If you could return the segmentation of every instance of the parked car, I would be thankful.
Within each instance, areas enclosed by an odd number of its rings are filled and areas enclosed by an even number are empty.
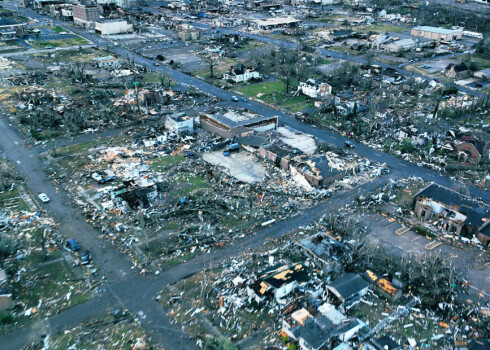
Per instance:
[[[39,192],[38,197],[43,203],[46,203],[50,201],[50,198],[44,193],[40,193]]]
[[[84,265],[88,264],[90,262],[91,256],[89,251],[85,250],[84,250],[81,255],[81,264]]]
[[[78,243],[72,238],[71,238],[67,240],[66,246],[73,251],[77,251],[80,250],[80,247]]]
[[[159,66],[159,63],[155,62],[154,64],[155,66]]]
[[[231,99],[233,102],[238,102],[239,100],[237,96],[232,96]]]
[[[349,148],[354,148],[355,146],[353,142],[348,140],[344,142],[344,145]]]

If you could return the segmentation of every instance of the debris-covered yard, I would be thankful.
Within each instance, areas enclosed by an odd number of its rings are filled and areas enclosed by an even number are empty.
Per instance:
[[[127,311],[116,310],[100,318],[90,320],[73,328],[65,330],[62,334],[46,335],[39,342],[25,347],[24,350],[50,349],[58,350],[75,349],[103,349],[126,350],[148,350],[154,348],[150,338],[146,334],[144,330],[141,326],[139,318]]]
[[[0,164],[0,205],[0,249],[2,278],[0,287],[9,297],[2,293],[4,300],[0,314],[0,332],[5,332],[24,325],[34,320],[58,313],[63,310],[88,300],[97,287],[97,282],[90,271],[96,271],[91,264],[80,265],[80,252],[72,252],[65,249],[66,237],[57,231],[57,224],[43,210],[39,200],[31,195],[23,184],[23,180],[4,159]]]

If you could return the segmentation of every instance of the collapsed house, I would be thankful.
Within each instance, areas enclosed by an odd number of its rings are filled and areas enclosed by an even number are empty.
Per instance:
[[[382,295],[387,299],[393,302],[399,299],[402,295],[402,289],[397,287],[391,282],[384,278],[379,276],[375,273],[369,270],[367,270],[365,274],[365,278],[370,284],[374,290]]]
[[[285,297],[302,285],[309,281],[309,276],[304,265],[299,263],[291,266],[285,265],[277,265],[265,270],[261,272],[258,283],[247,286],[247,292],[251,298],[255,300],[259,303],[264,300],[266,295],[272,293],[278,303],[284,304],[283,298]]]
[[[484,227],[488,222],[490,218],[490,206],[440,185],[432,183],[416,194],[414,198],[414,207],[415,215],[423,221],[429,221],[436,227],[448,233],[463,236],[476,235],[482,244],[486,246],[490,241],[490,236],[486,235],[487,231]]]
[[[322,268],[327,273],[332,272],[335,268],[336,264],[344,254],[344,245],[335,239],[331,237],[326,233],[319,232],[302,240],[298,244],[300,248],[317,266]]]
[[[230,139],[237,135],[251,131],[264,132],[276,129],[278,124],[278,116],[269,117],[246,114],[242,114],[228,113],[225,115],[201,113],[199,114],[200,120],[200,127],[215,134],[227,139]]]
[[[310,185],[317,187],[326,186],[346,175],[346,172],[335,167],[333,163],[326,154],[325,156],[307,157],[298,156],[293,159],[289,166],[292,173],[297,173],[302,175],[307,180]]]

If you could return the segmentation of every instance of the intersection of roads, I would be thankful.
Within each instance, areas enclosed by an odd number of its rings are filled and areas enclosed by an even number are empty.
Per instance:
[[[279,222],[231,245],[197,257],[163,272],[157,276],[140,275],[127,256],[116,252],[110,247],[106,247],[95,229],[85,222],[80,212],[69,205],[69,194],[44,179],[48,178],[40,149],[29,145],[3,115],[0,119],[0,148],[3,154],[26,180],[26,184],[32,192],[45,192],[52,199],[46,210],[60,225],[58,230],[78,239],[81,244],[92,252],[94,262],[106,278],[101,292],[89,301],[62,312],[43,321],[0,337],[1,347],[7,349],[20,349],[28,343],[39,340],[42,334],[59,332],[116,308],[130,309],[134,314],[144,315],[142,324],[154,341],[167,349],[196,349],[196,345],[177,324],[171,322],[166,310],[153,299],[167,285],[177,282],[227,258],[247,251],[262,244],[267,239],[279,237],[299,227],[313,222],[324,214],[335,210],[350,202],[359,195],[368,193],[392,179],[415,176],[449,187],[459,185],[456,181],[426,168],[410,163],[362,144],[356,144],[355,152],[373,161],[384,163],[391,169],[391,173],[352,190],[340,193],[292,218]],[[108,48],[122,57],[129,57],[137,63],[157,72],[164,72],[178,82],[192,86],[225,101],[230,101],[233,94],[197,78],[165,66],[155,66],[153,61],[120,46],[114,46],[111,41],[77,27],[73,27],[54,19],[54,24],[65,28],[89,40],[95,45]],[[278,116],[281,124],[315,136],[319,141],[323,141],[342,147],[346,138],[330,131],[317,128],[297,120],[293,116],[252,101],[235,103],[241,107],[251,109],[264,116]],[[471,195],[490,201],[490,193],[469,185]],[[21,14],[41,21],[47,17],[30,10],[19,8]],[[254,35],[254,39],[281,46],[294,44]],[[362,58],[324,51],[333,57],[352,60],[363,64]],[[79,138],[80,142],[101,136],[96,133]],[[3,7],[15,9],[11,4],[5,3]]]

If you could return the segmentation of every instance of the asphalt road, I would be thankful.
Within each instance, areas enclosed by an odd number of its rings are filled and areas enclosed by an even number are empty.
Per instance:
[[[396,176],[404,177],[411,176],[418,176],[428,181],[432,181],[451,188],[460,185],[460,183],[427,168],[408,162],[365,145],[354,142],[357,147],[353,150],[358,154],[371,160],[387,164]],[[154,66],[155,61],[146,58],[120,46],[115,46],[111,50],[122,57],[130,57],[138,64],[145,65],[155,71],[168,74],[173,79],[181,83],[196,87],[202,91],[227,101],[231,101],[232,92],[226,91],[195,77],[190,76],[180,71],[164,66]],[[284,125],[290,126],[301,131],[314,135],[320,140],[342,147],[347,138],[327,130],[319,129],[313,126],[299,121],[291,115],[287,114],[253,101],[244,102],[240,101],[235,104],[240,107],[247,108],[259,114],[266,116],[279,116],[279,122]],[[105,47],[112,44],[109,40],[102,38],[79,27],[69,26],[64,22],[54,19],[55,24],[68,29],[86,38],[96,44]],[[469,192],[472,196],[479,197],[490,203],[490,193],[475,186],[467,185]],[[345,59],[359,63],[363,63],[364,59],[358,56],[346,55],[331,51],[323,50],[327,54],[337,58]],[[291,47],[294,43],[261,36],[253,36],[260,40],[275,45]],[[39,15],[35,12],[28,9],[18,8],[23,15],[40,20],[48,17]],[[397,67],[379,63],[382,67],[392,67],[404,74],[413,75],[412,72],[405,71]],[[235,32],[224,29],[216,29],[225,32]],[[252,35],[244,33],[236,32],[245,35]],[[198,24],[205,27],[208,25]],[[424,79],[428,77],[419,76]]]
[[[82,249],[87,249],[92,252],[94,263],[107,278],[100,295],[85,303],[63,312],[48,319],[0,337],[0,343],[4,349],[20,349],[24,345],[37,339],[43,334],[53,334],[76,325],[91,318],[103,315],[114,309],[128,309],[135,314],[142,313],[141,321],[143,326],[157,343],[167,349],[196,349],[195,344],[177,324],[171,324],[166,312],[153,298],[166,286],[177,282],[235,255],[262,245],[266,240],[280,237],[295,229],[312,223],[323,215],[332,212],[354,200],[357,196],[366,194],[381,186],[388,180],[387,176],[378,178],[361,187],[339,193],[302,213],[260,230],[255,235],[247,237],[225,247],[197,257],[185,263],[164,271],[158,276],[141,276],[125,255],[115,253],[111,246],[106,246],[103,240],[98,239],[99,233],[84,221],[78,210],[69,205],[66,192],[43,180],[47,178],[38,152],[33,148],[25,144],[20,135],[10,126],[5,118],[0,118],[0,148],[3,154],[26,180],[26,184],[32,192],[45,192],[52,200],[42,206],[61,225],[57,228],[65,235],[73,237],[81,243]]]
[[[92,251],[94,262],[108,279],[101,296],[53,317],[48,320],[49,331],[54,332],[74,326],[90,317],[103,314],[112,308],[127,308],[136,314],[141,311],[142,324],[156,342],[168,349],[195,349],[195,345],[177,325],[171,323],[164,309],[152,299],[166,285],[174,283],[226,258],[260,245],[267,239],[281,236],[295,228],[312,222],[325,213],[333,212],[349,202],[356,196],[370,192],[388,178],[381,178],[361,188],[342,193],[306,211],[302,215],[296,216],[259,231],[255,236],[248,237],[223,249],[216,250],[209,254],[205,254],[166,271],[157,276],[140,276],[127,257],[114,252],[112,248],[104,246],[104,242],[98,239],[99,233],[86,223],[77,210],[69,206],[67,197],[69,194],[49,183],[38,153],[27,145],[5,118],[0,118],[0,146],[5,155],[26,179],[26,183],[32,192],[45,192],[52,200],[43,207],[60,223],[59,230],[68,236],[76,238],[84,248]],[[450,186],[452,181],[429,170],[403,161],[363,145],[358,145],[355,152],[377,161],[386,162],[392,169],[392,177],[415,175]],[[318,129],[297,120],[291,116],[254,102],[237,102],[238,105],[254,110],[263,115],[279,115],[281,123],[312,134],[322,140],[342,146],[345,138],[325,130]],[[124,57],[127,53],[135,58],[137,63],[146,65],[157,71],[166,72],[175,80],[197,87],[203,91],[229,101],[232,94],[181,72],[164,67],[154,67],[153,62],[118,46],[114,49]],[[0,344],[7,349],[18,349],[22,343],[32,341],[26,335],[36,338],[47,331],[36,324],[9,334],[0,338]],[[79,29],[69,27],[73,31],[78,32],[98,45],[107,45],[108,41]],[[490,200],[489,192],[480,192],[478,188],[470,187],[471,192]],[[24,13],[31,17],[31,13]]]

